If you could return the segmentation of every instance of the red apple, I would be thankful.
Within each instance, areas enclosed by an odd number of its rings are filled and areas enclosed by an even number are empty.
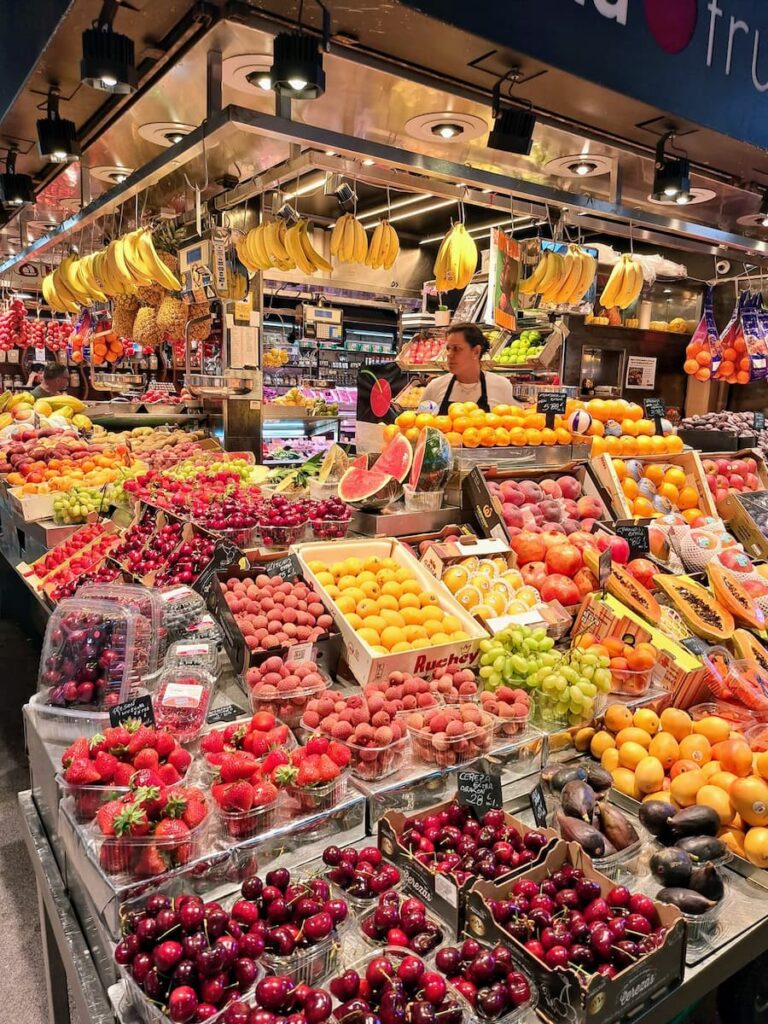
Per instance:
[[[572,578],[583,565],[583,558],[579,548],[568,543],[551,546],[547,551],[545,558],[547,569],[552,573],[565,575]]]
[[[657,574],[659,570],[650,560],[643,558],[638,558],[632,560],[627,563],[627,569],[632,576],[647,588],[652,589],[653,576]]]

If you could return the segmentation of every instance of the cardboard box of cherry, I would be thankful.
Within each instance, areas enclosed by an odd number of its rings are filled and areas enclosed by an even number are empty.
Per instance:
[[[493,808],[477,815],[471,806],[461,804],[457,797],[409,817],[398,811],[389,811],[378,821],[378,845],[385,857],[398,867],[407,888],[418,896],[438,916],[443,918],[460,935],[463,922],[466,897],[477,878],[486,878],[499,885],[541,860],[545,851],[559,840],[556,832],[547,828],[532,828],[501,809]]]
[[[540,989],[538,1011],[545,1019],[558,1023],[566,1020],[575,1024],[612,1024],[632,1016],[661,998],[682,979],[685,965],[686,926],[679,910],[621,886],[596,870],[579,845],[560,841],[547,851],[542,861],[509,881],[476,881],[466,898],[465,933],[486,943],[505,942],[513,946],[519,961]]]

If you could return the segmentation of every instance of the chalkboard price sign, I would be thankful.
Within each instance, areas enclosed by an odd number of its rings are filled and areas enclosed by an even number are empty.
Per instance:
[[[617,535],[626,539],[629,544],[633,557],[646,554],[650,551],[649,538],[649,531],[647,526],[635,525],[616,525],[615,530]]]
[[[301,576],[301,568],[295,555],[291,554],[289,555],[265,564],[263,568],[266,574],[270,576],[280,576],[292,580],[297,577]]]
[[[537,399],[537,412],[545,414],[547,427],[552,428],[554,425],[555,416],[565,414],[567,399],[567,394],[561,391],[541,392]]]
[[[216,708],[210,711],[207,717],[207,724],[224,723],[228,723],[233,721],[240,715],[246,712],[231,703]]]
[[[608,578],[610,577],[612,564],[611,549],[608,548],[600,554],[598,562],[598,581],[600,588],[604,590],[607,584]]]
[[[663,434],[661,421],[666,415],[666,409],[663,400],[659,398],[645,398],[643,402],[646,418],[654,420],[657,434]]]
[[[765,427],[765,414],[762,412],[754,412],[753,417],[753,428],[757,431],[762,431]]]
[[[116,727],[128,721],[139,721],[146,726],[153,726],[155,722],[151,696],[147,694],[121,703],[109,709],[110,725]]]
[[[479,820],[487,810],[501,808],[503,803],[502,796],[501,780],[499,776],[482,772],[468,771],[459,771],[457,779],[458,797],[460,803],[472,807]]]
[[[535,822],[538,827],[546,827],[548,812],[545,795],[541,784],[537,784],[530,793],[530,802]]]

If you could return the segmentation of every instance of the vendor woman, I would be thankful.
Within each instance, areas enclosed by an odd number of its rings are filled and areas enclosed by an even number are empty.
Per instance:
[[[496,406],[515,404],[512,384],[506,376],[481,371],[481,358],[489,349],[489,343],[477,325],[469,323],[453,325],[448,331],[445,351],[449,372],[434,379],[428,384],[421,398],[421,403],[431,402],[439,407],[439,415],[446,415],[452,403],[474,402],[482,410],[487,412]]]

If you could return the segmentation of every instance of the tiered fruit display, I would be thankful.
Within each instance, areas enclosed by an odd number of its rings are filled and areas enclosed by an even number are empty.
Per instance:
[[[235,618],[250,651],[264,651],[280,647],[290,647],[298,643],[313,642],[327,634],[333,620],[326,612],[319,595],[301,580],[289,581],[280,576],[269,576],[263,573],[249,579],[231,578],[221,585],[224,599]]]
[[[466,229],[463,223],[457,221],[445,236],[439,248],[433,268],[436,290],[440,292],[466,288],[476,271],[478,259],[478,252],[476,242]]]
[[[513,341],[498,354],[495,361],[501,365],[517,365],[529,363],[539,355],[543,349],[541,332],[537,330],[523,330],[518,338]]]
[[[510,569],[505,558],[480,559],[476,556],[469,556],[458,563],[450,565],[444,571],[442,581],[460,605],[472,615],[485,619],[490,619],[501,615],[523,613],[540,601],[540,594],[532,585],[527,585],[519,569]]]
[[[91,570],[72,575],[63,582],[59,582],[48,591],[49,600],[55,604],[68,597],[72,597],[81,586],[87,583],[109,583],[117,580],[123,575],[118,568],[108,565],[98,565]]]
[[[640,517],[656,517],[678,511],[689,525],[708,514],[701,508],[702,500],[696,483],[681,466],[661,463],[645,463],[639,459],[612,458],[611,462],[632,515]]]
[[[375,846],[364,847],[358,851],[355,847],[340,848],[336,846],[328,846],[323,850],[322,861],[329,868],[324,877],[357,901],[374,900],[383,893],[390,891],[400,883],[401,873],[395,865],[384,861],[380,850]]]
[[[30,392],[20,392],[12,395],[6,391],[0,398],[0,429],[8,428],[14,425],[13,437],[23,441],[46,436],[70,429],[74,431],[89,432],[94,428],[91,419],[85,414],[86,406],[81,400],[69,395],[58,395],[35,399]],[[28,429],[36,430],[35,434],[27,434]],[[28,423],[28,427],[20,427]]]
[[[445,416],[424,412],[404,412],[397,417],[394,425],[410,441],[415,442],[422,428],[431,427],[444,433],[451,445],[471,448],[484,447],[530,446],[572,444],[572,434],[565,424],[565,419],[561,417],[552,429],[546,428],[546,417],[532,410],[525,411],[505,405],[497,406],[488,413],[479,409],[475,403],[451,403]],[[385,438],[395,432],[391,429],[385,428]]]
[[[117,482],[125,473],[138,472],[142,465],[135,461],[132,467],[126,466],[126,453],[107,449],[93,452],[83,449],[74,451],[72,455],[27,461],[19,460],[19,470],[8,473],[6,482],[13,487],[20,487],[23,494],[67,492],[73,487],[94,488]]]
[[[443,610],[435,593],[427,592],[412,570],[391,557],[383,558],[372,556],[368,558],[352,557],[339,562],[328,563],[315,560],[309,563],[309,568],[319,584],[363,642],[376,654],[399,653],[470,639],[459,618]]]
[[[480,707],[499,720],[497,726],[497,734],[510,739],[518,736],[526,731],[532,708],[532,701],[529,693],[521,688],[512,688],[501,684],[496,690],[483,690],[480,694]]]
[[[237,914],[230,915],[215,901],[206,902],[198,895],[184,894],[174,897],[156,893],[146,897],[143,908],[126,917],[125,931],[114,952],[115,961],[124,969],[146,999],[175,1024],[206,1020],[223,1009],[228,1001],[230,1007],[244,1004],[231,1001],[234,995],[250,991],[258,975],[257,960],[265,948],[263,937],[249,931]]]
[[[502,502],[502,513],[511,538],[524,529],[538,534],[544,530],[569,535],[579,531],[589,532],[594,523],[607,515],[601,500],[594,496],[585,494],[582,483],[574,476],[564,475],[557,478],[545,478],[539,481],[524,479],[503,480],[500,484],[493,480],[488,481],[489,490]]]
[[[495,880],[536,859],[541,851],[551,840],[538,829],[529,829],[523,832],[507,820],[503,810],[489,810],[479,822],[467,807],[454,800],[450,805],[436,812],[408,819],[398,841],[422,864],[434,873],[450,875],[460,886],[473,877]]]
[[[558,305],[578,304],[589,291],[597,272],[597,261],[577,245],[571,244],[564,255],[551,249],[544,251],[532,274],[523,280],[520,285],[520,294],[531,295],[539,294],[543,303]]]
[[[459,946],[444,946],[435,954],[435,966],[464,997],[470,1003],[480,1021],[495,1021],[528,1004],[531,999],[531,985],[528,978],[518,967],[514,955],[508,946],[499,944],[488,950],[483,947],[474,939],[467,939]]]
[[[444,932],[437,923],[427,917],[426,906],[420,899],[413,897],[404,898],[395,892],[385,892],[380,895],[375,909],[362,918],[360,925],[361,932],[371,943],[403,948],[424,956],[441,944],[444,938]]]
[[[53,547],[43,556],[32,564],[33,572],[39,579],[44,580],[67,561],[78,555],[97,541],[106,539],[117,540],[113,535],[107,535],[105,525],[101,523],[91,523],[77,530],[57,545]]]
[[[395,716],[401,712],[433,707],[439,704],[437,692],[438,683],[436,679],[429,681],[396,670],[385,678],[368,683],[363,690],[368,703],[376,709],[385,711],[388,716]],[[378,698],[384,699],[384,703],[380,709]]]
[[[327,681],[320,673],[315,662],[295,662],[273,655],[257,666],[252,666],[246,671],[245,679],[250,691],[251,704],[254,712],[266,711],[272,713],[291,728],[298,726],[310,700],[326,688]]]

